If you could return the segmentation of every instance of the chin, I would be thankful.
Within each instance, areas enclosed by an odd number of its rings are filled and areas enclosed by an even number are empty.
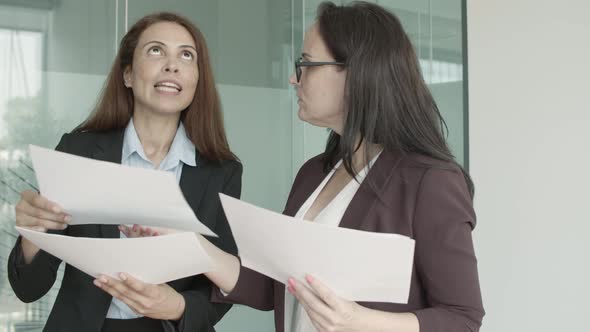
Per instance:
[[[158,114],[165,115],[176,115],[180,113],[188,107],[189,106],[183,107],[177,106],[173,106],[167,105],[169,106],[164,106],[160,105],[160,107],[158,107],[154,108]]]
[[[299,120],[304,121],[305,121],[303,116],[302,113],[301,109],[300,109],[297,114],[297,115],[299,119]]]
[[[303,108],[299,108],[298,114],[298,118],[302,121],[307,123],[315,127],[326,127],[326,125],[322,123],[316,118],[309,116],[309,115]]]
[[[301,106],[298,111],[298,117],[301,121],[308,122],[309,122],[310,118],[306,112]]]

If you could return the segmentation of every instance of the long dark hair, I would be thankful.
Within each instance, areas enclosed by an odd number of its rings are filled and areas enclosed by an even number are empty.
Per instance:
[[[422,76],[417,56],[411,43],[398,18],[390,12],[376,4],[359,1],[346,5],[338,6],[331,2],[323,2],[318,6],[317,24],[322,38],[335,61],[344,63],[347,71],[345,90],[344,110],[346,119],[341,136],[333,131],[329,135],[324,156],[324,170],[330,170],[340,158],[348,173],[355,178],[355,173],[352,168],[352,157],[362,142],[381,144],[386,151],[402,154],[415,153],[455,164],[462,170],[470,192],[473,197],[474,185],[469,175],[456,161],[447,144],[445,137],[448,129],[430,92]],[[365,160],[369,158],[366,149]]]
[[[182,111],[180,119],[184,125],[188,136],[202,156],[212,161],[237,160],[237,158],[231,151],[226,137],[221,110],[221,103],[214,79],[208,49],[204,37],[198,28],[189,20],[175,13],[161,12],[143,17],[135,23],[122,39],[120,47],[95,108],[92,114],[84,122],[74,129],[75,132],[92,131],[107,131],[124,128],[132,117],[134,104],[132,91],[125,86],[123,80],[124,70],[133,63],[133,55],[141,34],[151,25],[161,22],[170,22],[178,24],[186,29],[191,35],[195,43],[197,54],[197,63],[199,70],[199,79],[193,100],[187,108]]]

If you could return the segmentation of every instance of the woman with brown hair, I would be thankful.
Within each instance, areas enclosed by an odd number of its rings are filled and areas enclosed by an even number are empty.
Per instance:
[[[220,237],[210,240],[225,251],[236,254],[236,246],[219,201],[218,193],[222,192],[235,197],[240,197],[242,167],[235,155],[230,151],[224,129],[219,98],[213,76],[207,47],[203,35],[189,20],[173,13],[158,13],[141,18],[124,37],[100,98],[92,115],[71,133],[63,135],[56,150],[98,160],[120,163],[124,165],[173,172],[186,199],[198,218]],[[210,303],[211,282],[204,276],[194,276],[159,285],[146,284],[127,275],[121,275],[122,281],[102,276],[96,279],[67,264],[62,284],[44,331],[214,331],[213,327],[232,305]],[[111,225],[67,225],[71,218],[64,208],[33,191],[24,191],[16,207],[16,225],[70,236],[104,238],[124,238],[126,229]],[[10,255],[8,264],[9,280],[16,295],[24,302],[36,301],[47,293],[54,283],[61,260],[41,250],[26,239],[19,237]]]

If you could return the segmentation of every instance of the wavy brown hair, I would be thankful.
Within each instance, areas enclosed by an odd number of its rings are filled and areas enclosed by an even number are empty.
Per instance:
[[[128,66],[132,66],[134,53],[141,35],[151,25],[161,22],[172,22],[184,27],[193,37],[197,53],[197,63],[199,70],[199,79],[193,100],[189,106],[181,113],[180,120],[185,127],[188,137],[196,147],[200,155],[212,161],[237,160],[236,156],[231,152],[225,133],[220,99],[215,83],[209,54],[205,39],[200,30],[186,18],[177,14],[168,12],[160,12],[143,17],[135,23],[122,39],[118,52],[95,108],[91,115],[73,131],[77,132],[92,131],[97,132],[124,129],[133,115],[134,100],[132,91],[125,86],[123,80],[123,73]]]

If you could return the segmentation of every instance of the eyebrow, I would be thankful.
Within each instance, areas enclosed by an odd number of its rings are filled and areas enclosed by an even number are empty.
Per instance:
[[[309,54],[304,52],[300,54],[303,56],[301,57],[310,58],[314,58]]]
[[[142,48],[144,48],[149,44],[154,43],[159,44],[163,46],[167,46],[165,43],[158,41],[153,40],[155,41],[150,41],[145,43]],[[191,45],[180,45],[179,48],[190,48],[194,50],[195,52],[197,51],[195,47]]]

